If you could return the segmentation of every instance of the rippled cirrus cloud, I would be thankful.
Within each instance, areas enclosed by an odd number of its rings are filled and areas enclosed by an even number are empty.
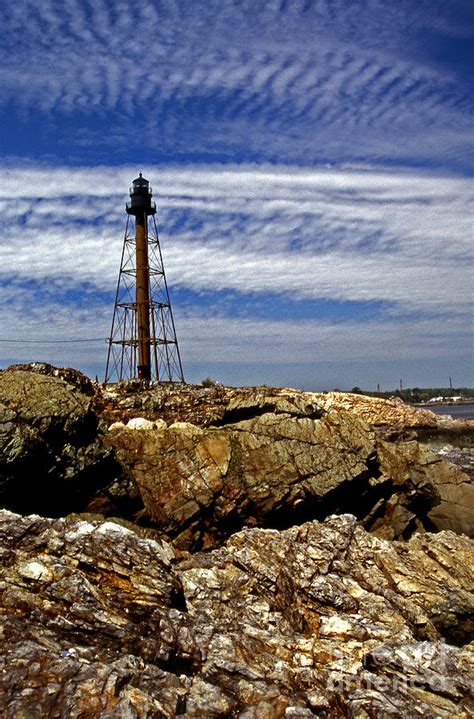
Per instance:
[[[471,251],[470,228],[472,224],[474,185],[469,179],[404,170],[390,171],[369,167],[299,170],[294,167],[219,166],[180,169],[149,166],[142,170],[153,181],[166,268],[172,291],[179,300],[175,312],[189,358],[203,362],[211,341],[215,361],[270,361],[289,340],[292,346],[291,362],[308,362],[317,347],[340,358],[384,357],[395,350],[413,357],[434,354],[447,357],[454,346],[465,355],[468,351],[470,279],[466,265]],[[125,221],[124,203],[134,168],[61,168],[52,173],[47,167],[10,168],[0,191],[4,234],[10,239],[1,248],[2,279],[10,298],[3,306],[3,326],[17,332],[22,315],[29,319],[21,324],[26,336],[107,337]],[[89,348],[89,355],[97,358],[100,348]],[[365,306],[375,307],[369,318]]]
[[[439,358],[440,365],[467,354],[470,313],[470,247],[472,232],[472,78],[468,57],[474,18],[469,5],[458,0],[386,3],[381,0],[296,0],[230,1],[145,0],[131,4],[116,0],[16,1],[3,11],[0,45],[0,118],[6,139],[0,190],[1,318],[4,331],[49,337],[107,336],[124,227],[124,204],[131,179],[141,169],[154,186],[165,261],[184,347],[190,358],[200,363],[210,350],[219,361],[311,363],[311,358],[325,356],[348,361],[371,357]],[[96,362],[100,348],[81,347],[81,360]]]
[[[11,6],[5,19],[0,58],[2,99],[7,121],[12,107],[26,121],[43,122],[42,133],[52,133],[47,150],[59,153],[72,146],[90,155],[112,148],[122,156],[145,145],[151,152],[219,155],[302,162],[321,160],[389,159],[445,162],[454,166],[463,166],[472,128],[472,96],[468,79],[454,63],[441,63],[438,58],[443,48],[469,37],[469,14],[459,2],[451,10],[441,3],[403,3],[388,8],[383,2],[226,2],[188,3],[178,1],[132,3],[72,0],[61,3],[20,1]]]
[[[168,247],[171,282],[197,291],[220,290],[291,292],[298,298],[313,297],[352,300],[389,300],[405,308],[428,309],[443,302],[449,310],[466,301],[465,268],[470,255],[474,186],[471,179],[404,170],[395,171],[369,167],[304,170],[293,167],[217,166],[204,168],[143,168],[154,183],[160,230]],[[124,204],[134,168],[106,168],[87,169],[11,168],[0,189],[4,230],[11,238],[3,247],[2,272],[28,278],[68,277],[108,288],[113,285],[125,219]]]

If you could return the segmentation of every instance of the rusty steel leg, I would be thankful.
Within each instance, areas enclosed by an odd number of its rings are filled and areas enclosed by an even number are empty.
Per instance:
[[[147,217],[145,213],[141,213],[136,215],[136,293],[138,344],[138,375],[139,379],[151,380],[150,341],[149,271],[148,264],[147,223]]]

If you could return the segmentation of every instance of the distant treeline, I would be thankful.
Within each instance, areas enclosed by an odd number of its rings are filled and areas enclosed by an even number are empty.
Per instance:
[[[385,392],[374,392],[363,390],[358,387],[353,387],[351,392],[361,394],[388,399],[388,398],[399,397],[405,402],[414,404],[426,402],[431,399],[441,397],[448,401],[453,397],[461,397],[464,399],[474,399],[474,389],[465,387],[457,388],[421,388],[417,387],[400,390],[399,389]]]

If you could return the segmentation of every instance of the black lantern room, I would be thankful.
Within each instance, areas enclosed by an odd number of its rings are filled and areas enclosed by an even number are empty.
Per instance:
[[[130,188],[130,202],[126,202],[126,210],[128,214],[137,216],[139,214],[154,215],[156,212],[156,205],[152,199],[152,188],[147,180],[139,172],[139,177],[133,180],[132,186]]]

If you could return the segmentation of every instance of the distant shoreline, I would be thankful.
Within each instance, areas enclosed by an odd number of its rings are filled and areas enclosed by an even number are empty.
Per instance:
[[[445,402],[418,404],[411,406],[424,410],[428,409],[439,415],[445,414],[449,415],[454,419],[460,419],[469,420],[474,419],[474,401]]]
[[[425,409],[425,408],[443,406],[452,406],[469,405],[474,404],[473,398],[469,398],[465,399],[456,401],[448,400],[433,402],[417,403],[413,405],[413,406]]]

